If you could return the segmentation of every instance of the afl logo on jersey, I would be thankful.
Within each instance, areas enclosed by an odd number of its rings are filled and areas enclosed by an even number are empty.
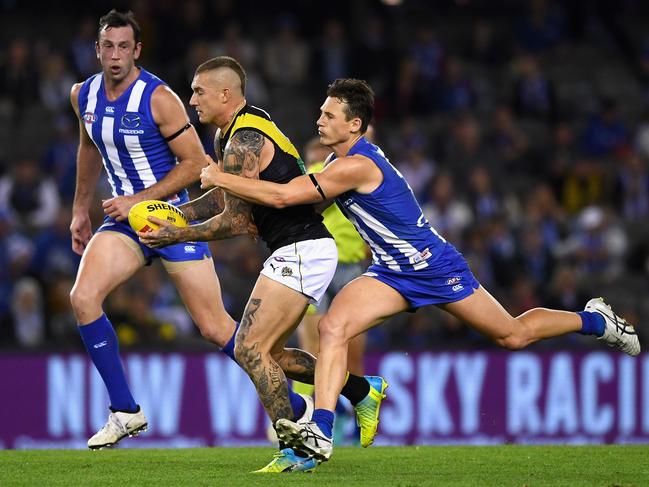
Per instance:
[[[83,119],[85,122],[86,123],[90,124],[94,123],[97,119],[96,115],[94,113],[90,112],[85,112],[83,115]]]
[[[121,125],[126,128],[130,129],[134,129],[139,127],[141,122],[140,116],[138,114],[128,113],[123,115],[121,119]]]

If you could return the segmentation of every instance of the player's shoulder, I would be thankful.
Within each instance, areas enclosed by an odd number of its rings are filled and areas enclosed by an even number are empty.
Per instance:
[[[178,117],[187,118],[185,107],[180,98],[170,87],[165,84],[160,84],[152,92],[150,104],[154,119],[158,124],[165,120],[172,120]]]
[[[82,88],[84,84],[83,82],[78,82],[73,84],[70,90],[70,102],[77,115],[79,110],[78,105],[79,96]]]
[[[168,85],[164,84],[160,84],[154,88],[151,97],[153,103],[173,103],[180,102],[180,98]]]

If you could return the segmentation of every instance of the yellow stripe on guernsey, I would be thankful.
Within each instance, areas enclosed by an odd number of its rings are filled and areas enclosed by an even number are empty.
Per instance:
[[[250,113],[246,113],[237,117],[231,131],[232,136],[238,130],[244,128],[254,128],[260,131],[273,141],[280,149],[295,158],[303,174],[305,174],[306,170],[297,150],[291,142],[272,121]]]
[[[339,262],[348,264],[362,261],[366,256],[366,245],[354,226],[344,215],[335,203],[324,210],[322,214],[325,225],[334,238],[338,250]],[[309,166],[309,173],[315,173],[319,172],[323,169],[324,164],[320,162]]]

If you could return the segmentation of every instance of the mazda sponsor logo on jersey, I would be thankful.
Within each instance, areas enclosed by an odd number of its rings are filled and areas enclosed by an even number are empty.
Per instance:
[[[139,114],[135,113],[127,113],[121,117],[121,126],[119,132],[123,134],[132,135],[144,134],[144,130],[139,128],[141,124],[141,119]]]
[[[83,115],[83,119],[85,123],[91,124],[95,122],[97,119],[96,115],[94,113],[90,112],[85,112]]]

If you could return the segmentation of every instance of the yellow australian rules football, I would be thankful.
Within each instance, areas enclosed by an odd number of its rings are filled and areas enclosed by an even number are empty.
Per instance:
[[[145,200],[134,205],[130,210],[128,216],[129,223],[133,230],[138,231],[147,231],[157,229],[159,226],[152,222],[148,221],[148,216],[153,216],[166,221],[178,227],[184,227],[188,225],[187,219],[181,210],[173,205],[163,201],[157,200]]]

